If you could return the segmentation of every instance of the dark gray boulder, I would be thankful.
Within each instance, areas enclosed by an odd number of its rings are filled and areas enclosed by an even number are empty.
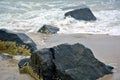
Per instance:
[[[34,72],[38,74],[40,77],[42,76],[44,80],[95,80],[107,74],[111,74],[112,72],[113,67],[105,65],[105,64],[96,59],[91,50],[87,48],[81,44],[78,43],[73,45],[66,44],[62,44],[55,47],[49,48],[45,48],[41,50],[37,51],[31,55],[31,57],[29,63],[32,68],[33,68]]]
[[[29,61],[29,58],[25,58],[21,60],[20,60],[18,64],[18,67],[21,68],[25,66],[26,66]]]
[[[54,71],[55,73],[54,68],[55,70],[54,65],[52,59],[52,54],[51,56],[52,53],[48,50],[50,49],[45,48],[32,54],[29,62],[31,63],[29,63],[30,65],[33,69],[35,73],[41,77],[41,75],[44,79],[45,80],[52,80],[52,79],[54,75]]]
[[[45,34],[54,34],[58,32],[59,30],[59,28],[49,25],[44,25],[37,31]]]
[[[31,38],[29,38],[26,34],[22,33],[17,33],[11,32],[5,29],[0,29],[0,40],[3,41],[12,41],[17,43],[18,44],[26,45],[31,51],[37,50],[36,49],[36,45]]]
[[[95,21],[96,19],[96,18],[92,12],[88,7],[81,7],[81,8],[70,11],[65,13],[65,17],[66,17],[70,16],[76,19],[76,20],[80,20],[91,21]]]

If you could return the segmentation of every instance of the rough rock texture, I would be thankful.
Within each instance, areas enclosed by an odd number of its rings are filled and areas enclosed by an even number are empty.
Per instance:
[[[96,18],[88,7],[81,7],[83,8],[76,9],[72,11],[67,12],[65,13],[65,17],[70,16],[78,20],[80,20],[91,21],[92,19],[92,21],[96,20]]]
[[[58,32],[59,30],[59,28],[49,25],[43,25],[42,28],[41,28],[37,31],[45,34],[54,34]]]
[[[101,77],[105,75],[105,74],[109,74],[113,72],[110,71],[114,68],[110,66],[106,66],[106,65],[95,58],[91,50],[85,47],[81,44],[78,43],[73,45],[66,44],[62,44],[52,48],[45,48],[41,50],[37,51],[31,55],[30,62],[29,60],[30,65],[33,69],[35,73],[36,73],[44,78],[44,80],[96,80],[96,79]]]
[[[16,44],[21,44],[26,45],[30,50],[31,48],[31,52],[32,51],[36,50],[36,44],[32,41],[33,40],[29,38],[26,34],[22,33],[14,33],[9,31],[5,29],[0,29],[0,40],[5,41],[12,41],[18,43]]]

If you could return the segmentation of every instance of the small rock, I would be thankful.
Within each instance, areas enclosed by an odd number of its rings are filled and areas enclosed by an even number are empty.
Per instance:
[[[29,60],[29,58],[25,58],[21,60],[20,61],[18,64],[19,68],[21,68],[27,65],[27,64]]]
[[[59,30],[59,28],[49,25],[43,25],[42,28],[41,28],[37,31],[45,34],[54,34],[58,32]]]
[[[13,59],[13,56],[6,54],[2,54],[0,55],[2,59],[6,60],[9,59]]]

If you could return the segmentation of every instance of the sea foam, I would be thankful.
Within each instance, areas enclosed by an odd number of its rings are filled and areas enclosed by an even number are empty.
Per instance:
[[[103,10],[100,6],[105,5],[104,0],[103,2],[98,0],[98,1],[92,3],[92,2],[88,4],[87,2],[79,0],[73,2],[68,4],[68,0],[66,3],[63,1],[52,1],[54,2],[45,1],[41,2],[41,3],[36,0],[37,1],[27,1],[29,2],[23,1],[19,1],[11,2],[11,0],[9,1],[0,1],[0,28],[4,28],[9,29],[14,31],[31,32],[35,32],[45,24],[47,24],[55,26],[60,28],[60,30],[58,33],[70,34],[77,33],[97,34],[103,34],[116,35],[120,35],[120,11],[118,8],[114,8],[110,6],[109,7],[109,9],[104,8]],[[63,10],[63,8],[67,7],[71,7],[73,4],[74,8],[76,3],[77,7],[79,7],[79,5],[77,5],[78,2],[84,3],[84,4],[89,6],[91,9],[93,13],[97,18],[97,21],[78,21],[70,17],[64,19],[64,13],[73,9],[66,10]],[[106,6],[111,4],[113,7],[113,3],[116,1],[111,0],[113,1],[106,2]],[[101,2],[100,5],[97,6],[97,5],[100,1]],[[97,9],[93,7],[97,7],[99,9]],[[45,2],[46,4],[43,3]]]

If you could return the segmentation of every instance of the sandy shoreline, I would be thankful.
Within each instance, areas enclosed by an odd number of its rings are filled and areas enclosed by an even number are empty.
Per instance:
[[[38,49],[40,49],[46,47],[50,47],[55,46],[59,44],[66,43],[74,44],[75,43],[80,43],[84,45],[92,50],[96,58],[105,63],[106,64],[110,65],[115,67],[114,72],[114,73],[110,75],[106,75],[105,77],[98,79],[101,80],[120,80],[120,61],[119,63],[120,59],[119,57],[120,55],[119,51],[120,49],[120,36],[116,36],[102,35],[97,35],[81,34],[60,34],[50,35],[46,35],[34,33],[27,33],[28,36],[33,39],[38,46],[37,45]],[[18,69],[17,63],[9,63],[12,62],[8,60],[4,60],[0,59],[0,80],[35,80],[30,77],[31,76],[25,75],[20,75]]]
[[[20,74],[19,71],[17,64],[18,62],[16,60],[10,59],[3,59],[0,55],[0,80],[35,80],[28,75],[26,74]]]
[[[114,71],[114,74],[108,75],[105,76],[105,77],[98,79],[101,80],[120,80],[120,65],[119,60],[120,62],[120,56],[119,58],[120,54],[119,52],[120,48],[120,36],[116,36],[104,35],[98,35],[82,34],[61,34],[49,35],[45,36],[47,35],[33,34],[28,34],[32,39],[38,43],[38,48],[50,47],[55,46],[59,44],[66,43],[72,44],[76,43],[80,43],[84,45],[92,50],[96,58],[108,65],[110,65],[114,67],[116,69],[112,70]],[[39,38],[41,39],[38,39]],[[39,41],[36,41],[37,40]]]

